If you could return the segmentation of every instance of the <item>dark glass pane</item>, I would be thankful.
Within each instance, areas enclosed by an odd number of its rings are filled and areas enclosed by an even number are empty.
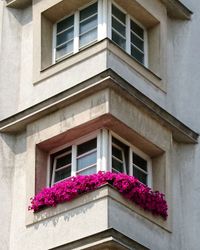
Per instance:
[[[96,173],[96,166],[95,166],[93,167],[92,167],[88,169],[82,171],[77,174],[79,175],[88,175]]]
[[[62,180],[71,176],[71,167],[71,166],[64,169],[60,170],[56,172],[55,171],[55,175],[54,182],[58,182],[58,181]]]
[[[69,154],[64,156],[57,159],[56,162],[56,169],[60,168],[67,165],[71,163],[71,153]]]
[[[123,38],[114,31],[112,31],[112,40],[117,44],[123,49],[125,49],[126,45],[126,42],[124,38]]]
[[[131,21],[131,30],[135,32],[137,35],[143,39],[144,37],[144,31],[140,26],[135,23],[136,22]]]
[[[72,26],[73,24],[74,26],[74,15],[71,16],[63,20],[58,23],[57,24],[57,33],[58,33]]]
[[[131,34],[131,42],[141,50],[144,51],[144,41],[140,39],[132,33]]]
[[[95,139],[97,138],[93,139],[82,144],[78,145],[77,152],[77,156],[81,155],[91,150],[96,148],[97,146],[97,139]]]
[[[138,61],[143,64],[144,64],[144,54],[142,53],[137,49],[133,46],[131,46],[131,55]]]
[[[94,152],[77,159],[77,169],[80,170],[85,168],[94,164],[96,164],[97,160],[97,154],[98,153]]]
[[[122,12],[117,8],[113,5],[112,6],[112,14],[116,17],[123,23],[125,24],[126,17],[124,13]]]
[[[63,45],[56,49],[56,59],[57,59],[72,52],[73,52],[73,41],[71,41]]]
[[[81,23],[80,24],[80,34],[81,34],[88,31],[88,30],[92,30],[91,29],[96,27],[97,25],[97,15],[96,15],[92,17],[88,19],[87,19]]]
[[[57,36],[57,46],[59,46],[59,45],[68,41],[72,39],[73,39],[74,35],[74,28],[70,28],[70,29],[58,35]]]
[[[112,167],[113,169],[118,171],[122,173],[124,172],[123,167],[123,163],[120,162],[112,158]]]
[[[81,11],[80,12],[80,20],[83,20],[92,15],[96,13],[97,13],[97,3],[95,3],[86,8]]]
[[[142,158],[136,154],[134,152],[133,154],[133,164],[137,165],[137,166],[146,171],[147,171],[147,161]]]
[[[112,16],[112,27],[116,30],[122,35],[125,36],[126,32],[126,27],[124,26],[118,21],[114,18]]]
[[[123,160],[122,155],[122,151],[117,148],[114,146],[112,146],[112,155],[121,160]]]
[[[141,183],[147,184],[147,175],[139,170],[139,169],[133,167],[133,176],[135,176],[138,180],[139,178],[139,181],[143,182]]]

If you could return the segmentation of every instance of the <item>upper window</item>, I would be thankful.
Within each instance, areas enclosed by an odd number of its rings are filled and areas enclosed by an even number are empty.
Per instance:
[[[147,55],[146,51],[147,43],[147,37],[145,28],[121,9],[121,8],[112,3],[112,1],[108,1],[108,4],[104,5],[102,0],[99,0],[77,11],[71,15],[64,18],[54,25],[54,62],[57,62],[65,57],[77,52],[81,49],[97,41],[107,37],[113,40],[117,45],[128,53],[141,64],[147,65]]]
[[[117,136],[113,136],[111,132],[105,130],[109,136],[105,137],[105,133],[100,130],[93,135],[76,141],[69,145],[64,146],[61,150],[55,150],[50,153],[50,159],[51,165],[50,174],[51,172],[50,181],[51,185],[62,180],[74,175],[85,175],[95,173],[100,170],[107,171],[111,171],[117,173],[124,173],[135,176],[137,178],[143,183],[151,186],[151,161],[149,157],[138,149],[124,141]],[[104,153],[107,149],[107,145],[109,145],[110,150],[107,150],[106,154]],[[104,163],[106,159],[107,164],[103,167],[103,161]]]
[[[70,54],[78,52],[83,47],[96,41],[97,39],[98,12],[98,6],[97,2],[81,10],[77,11],[72,15],[65,18],[58,22],[55,26],[56,31],[55,62]]]
[[[112,4],[112,40],[122,48],[132,55],[137,61],[143,64],[145,64],[146,55],[145,54],[145,45],[146,45],[144,40],[145,38],[145,29],[128,15],[123,12],[123,11]]]

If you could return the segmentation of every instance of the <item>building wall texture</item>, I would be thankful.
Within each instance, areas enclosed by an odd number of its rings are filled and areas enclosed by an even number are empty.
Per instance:
[[[159,78],[137,66],[132,65],[129,58],[112,45],[110,41],[102,41],[90,48],[61,63],[59,67],[64,68],[51,76],[35,81],[34,60],[35,43],[33,14],[42,3],[38,0],[33,0],[33,4],[21,9],[6,7],[6,1],[0,1],[0,124],[10,123],[13,127],[16,115],[30,110],[43,102],[50,106],[54,104],[53,97],[67,90],[72,101],[61,107],[55,105],[49,113],[43,113],[18,129],[17,125],[12,133],[2,129],[0,133],[0,198],[1,202],[0,211],[0,250],[23,250],[27,249],[48,250],[108,229],[113,228],[145,247],[154,250],[198,250],[200,245],[200,181],[200,147],[199,143],[186,143],[174,140],[170,129],[157,120],[149,119],[149,113],[137,106],[130,114],[139,120],[135,123],[130,119],[124,119],[126,126],[152,141],[152,145],[157,145],[166,152],[166,159],[160,160],[166,162],[167,190],[160,190],[168,192],[170,215],[167,224],[158,223],[129,209],[120,199],[113,194],[108,198],[101,190],[94,197],[73,202],[71,210],[59,211],[57,215],[50,211],[46,211],[43,219],[32,218],[28,209],[30,190],[34,190],[35,179],[30,182],[30,176],[34,176],[35,156],[35,145],[67,131],[73,127],[77,127],[94,119],[96,128],[102,123],[95,120],[104,115],[111,115],[123,122],[123,115],[127,113],[126,107],[133,107],[131,102],[121,90],[118,97],[109,93],[104,95],[103,91],[94,86],[94,90],[87,94],[87,90],[81,95],[77,97],[72,90],[110,68],[118,74],[122,79],[175,118],[184,124],[192,131],[200,132],[199,86],[200,72],[199,68],[200,62],[199,50],[200,36],[198,31],[200,20],[200,4],[198,0],[185,0],[180,1],[194,12],[190,20],[183,20],[167,17],[164,4],[157,0],[141,0],[135,1],[145,5],[155,13],[161,15],[162,21],[166,23],[166,54],[164,58],[164,89],[150,82],[155,81],[159,82]],[[57,1],[42,0],[49,4]],[[122,112],[118,113],[117,102]],[[71,64],[65,67],[69,60]],[[157,125],[157,131],[152,132]],[[18,123],[22,122],[19,116]],[[87,199],[92,200],[87,204]]]

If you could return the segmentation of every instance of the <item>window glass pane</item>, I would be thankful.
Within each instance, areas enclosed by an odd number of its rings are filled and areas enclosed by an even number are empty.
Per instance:
[[[112,14],[116,17],[123,23],[125,24],[126,16],[123,12],[121,12],[118,8],[113,5],[112,6]]]
[[[133,155],[133,163],[142,169],[146,171],[147,171],[147,161],[142,158],[136,154],[134,152]]]
[[[56,59],[57,59],[72,52],[73,52],[73,41],[71,41],[63,45],[56,49]]]
[[[143,39],[144,37],[144,31],[141,27],[131,20],[131,30],[134,31],[137,35]]]
[[[112,40],[117,44],[123,49],[127,48],[126,47],[126,40],[119,35],[113,30],[112,31]]]
[[[96,40],[97,40],[97,29],[95,29],[87,33],[84,33],[86,34],[80,36],[80,47],[82,47]]]
[[[85,168],[91,165],[96,164],[97,160],[97,152],[95,152],[97,151],[93,152],[87,155],[80,157],[82,158],[77,159],[77,170],[80,170]]]
[[[58,35],[57,36],[57,46],[59,46],[59,45],[68,41],[72,39],[73,39],[74,35],[74,29],[73,27],[69,29]]]
[[[123,25],[113,17],[112,18],[112,27],[122,35],[125,37],[126,31],[126,27]]]
[[[144,51],[144,41],[139,38],[131,32],[131,42],[141,50]]]
[[[121,160],[123,160],[122,155],[122,151],[121,150],[117,148],[113,145],[112,148],[112,155]]]
[[[137,49],[132,45],[131,46],[131,55],[138,61],[143,64],[144,64],[144,54]]]
[[[133,176],[134,176],[140,180],[138,181],[140,181],[145,184],[147,184],[147,174],[144,173],[138,169],[134,167],[133,168]]]
[[[80,23],[80,34],[81,34],[90,30],[93,28],[97,27],[97,15],[96,15],[92,17],[88,19],[87,19],[84,21]]]
[[[79,145],[78,144],[77,152],[77,156],[79,156],[86,153],[87,152],[92,150],[96,148],[97,146],[97,139],[95,138],[91,140],[86,142]]]
[[[79,172],[78,175],[88,175],[96,173],[96,166],[89,168]]]
[[[81,21],[94,14],[97,13],[97,3],[95,3],[86,8],[80,11],[80,21]]]
[[[60,168],[67,165],[71,163],[71,152],[70,154],[63,156],[57,159],[56,160],[56,169]]]
[[[74,15],[71,16],[63,20],[58,23],[57,24],[57,33],[58,33],[72,26],[73,24],[74,26]]]
[[[120,162],[113,158],[112,159],[112,169],[115,170],[116,170],[122,173],[124,172],[123,165],[124,164]]]
[[[55,175],[54,182],[58,182],[58,181],[62,180],[71,176],[71,166],[68,167],[63,169],[55,172]]]

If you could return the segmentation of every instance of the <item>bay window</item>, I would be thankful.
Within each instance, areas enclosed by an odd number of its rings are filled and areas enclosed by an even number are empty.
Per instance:
[[[114,134],[110,131],[106,129],[102,129],[94,133],[83,138],[81,138],[69,144],[65,145],[58,149],[51,151],[49,156],[51,160],[50,161],[50,184],[52,185],[57,182],[61,181],[71,176],[80,175],[86,175],[96,173],[101,170],[102,171],[111,171],[115,173],[124,173],[135,176],[140,181],[145,184],[151,186],[151,159],[137,148],[130,144],[126,141]]]
[[[147,66],[147,33],[145,28],[115,3],[111,1],[98,0],[98,1],[91,3],[87,6],[76,11],[71,15],[65,17],[54,25],[53,44],[53,63],[54,63],[70,55],[78,52],[82,49],[96,42],[108,37],[117,45],[132,56],[138,62]]]

